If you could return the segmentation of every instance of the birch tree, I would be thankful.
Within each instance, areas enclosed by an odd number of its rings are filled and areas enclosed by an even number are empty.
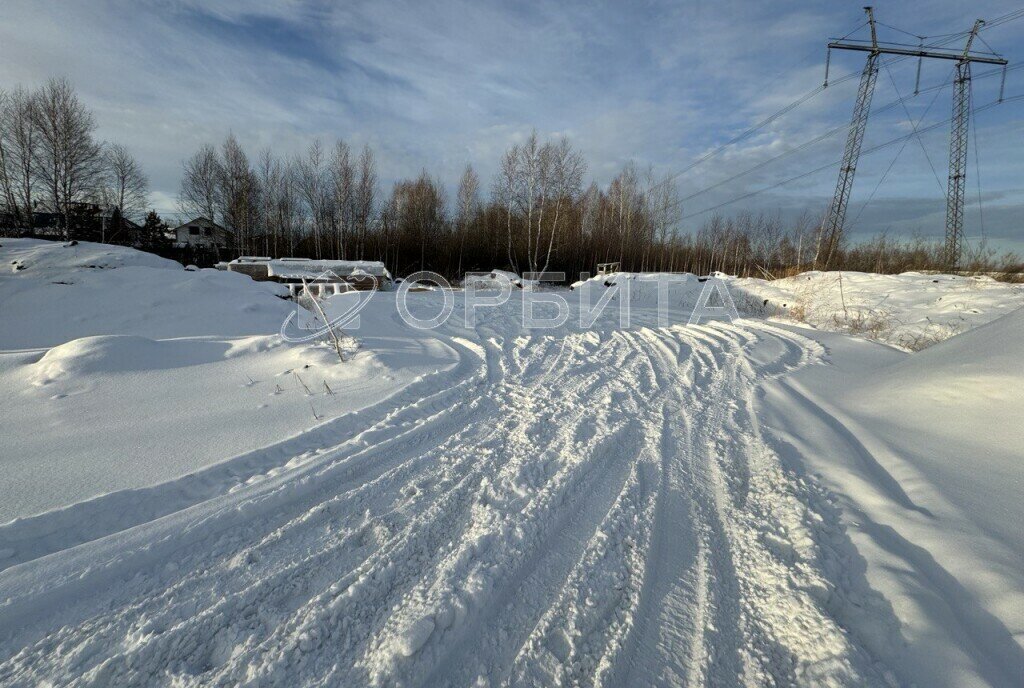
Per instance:
[[[70,83],[64,79],[52,79],[37,92],[32,112],[34,125],[39,137],[38,160],[39,177],[55,210],[61,215],[65,240],[72,238],[71,217],[74,204],[84,201],[97,190],[102,173],[103,147],[92,138],[96,125],[93,115],[81,102]]]
[[[31,229],[33,203],[37,177],[37,160],[39,149],[39,138],[35,123],[36,95],[19,86],[9,94],[0,92],[0,191],[3,195],[3,201],[22,227]]]
[[[357,234],[357,258],[361,260],[365,257],[367,237],[369,233],[376,201],[377,181],[376,164],[372,149],[367,145],[362,150],[359,160],[359,169],[353,201],[355,227]]]
[[[461,278],[463,274],[463,257],[466,240],[470,224],[479,212],[479,188],[480,184],[478,176],[471,165],[467,163],[460,180],[457,195],[457,211],[456,220],[459,242],[459,255],[456,275]]]
[[[126,147],[120,144],[113,144],[107,147],[104,158],[106,183],[103,194],[108,204],[115,206],[119,209],[121,217],[137,221],[142,220],[148,205],[149,179],[138,162],[131,154]],[[114,229],[121,232],[123,227]]]
[[[222,220],[218,212],[221,206],[220,183],[220,162],[216,151],[212,145],[207,144],[200,147],[198,151],[183,163],[183,174],[179,194],[179,206],[184,214],[190,216],[202,216],[214,222]]]

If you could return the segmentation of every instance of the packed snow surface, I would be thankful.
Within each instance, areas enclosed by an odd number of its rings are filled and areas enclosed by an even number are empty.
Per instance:
[[[205,380],[241,359],[258,371],[231,390],[273,392],[273,373],[311,355],[306,384],[350,373],[337,390],[359,398],[360,410],[296,426],[294,437],[143,487],[121,489],[0,526],[0,685],[521,686],[590,685],[1018,686],[1024,673],[1024,567],[1020,499],[1024,313],[1018,311],[915,355],[844,335],[751,318],[684,324],[706,285],[691,275],[638,280],[629,321],[620,318],[625,276],[557,292],[515,291],[507,303],[473,310],[474,292],[425,291],[407,295],[410,312],[426,320],[454,297],[453,317],[433,331],[412,328],[394,316],[396,294],[376,294],[364,310],[348,368],[320,344],[271,344],[269,335],[176,337],[140,330],[96,331],[4,354],[5,387],[25,396],[67,384],[68,394],[110,383],[126,394],[132,376],[146,376],[151,396],[174,409],[218,392]],[[68,452],[107,409],[131,410],[114,395],[94,401],[81,398],[94,417],[79,420],[70,405],[47,427],[38,417],[62,399],[24,396],[4,408],[4,435],[25,436],[24,423],[45,439],[21,446],[18,459],[30,463]],[[106,471],[131,472],[148,461],[147,453],[108,428]],[[569,319],[543,330],[523,327],[523,312],[549,313],[558,294],[569,299]],[[225,403],[237,437],[270,420],[231,409],[226,392],[201,413]],[[368,389],[360,357],[377,361],[394,381]],[[67,479],[58,470],[10,490],[29,491]],[[578,321],[604,293],[609,307],[584,328]],[[741,313],[762,302],[736,294]],[[348,307],[347,297],[327,302],[331,312]],[[658,289],[671,300],[659,314]],[[31,409],[10,423],[7,412]]]

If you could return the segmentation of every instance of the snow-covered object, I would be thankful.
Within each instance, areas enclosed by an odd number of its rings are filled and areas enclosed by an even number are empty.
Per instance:
[[[522,284],[522,279],[516,273],[499,269],[495,269],[486,274],[477,274],[465,276],[462,283],[463,288],[467,290],[496,290],[501,288],[501,281],[498,277],[502,277],[515,287],[520,287]]]
[[[299,258],[284,258],[267,261],[268,273],[271,278],[294,280],[302,279],[313,280],[322,278],[326,275],[331,275],[342,278],[360,275],[371,275],[379,279],[391,280],[391,276],[383,262],[376,261],[318,260]]]
[[[289,311],[289,304],[276,297],[287,295],[286,287],[269,283],[254,284],[247,276],[207,268],[189,273],[179,263],[129,248],[84,242],[68,248],[56,242],[8,238],[0,252],[2,262],[16,261],[26,268],[10,275],[0,274],[3,325],[0,329],[0,350],[54,346],[84,336],[130,334],[153,338],[188,337],[210,335],[239,336],[274,332]]]

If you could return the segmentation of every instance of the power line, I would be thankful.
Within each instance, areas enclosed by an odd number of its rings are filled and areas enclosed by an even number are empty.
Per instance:
[[[692,218],[732,204],[799,180],[821,171],[832,168],[842,162],[837,160],[790,178],[781,181],[771,185],[742,195],[702,210],[682,216],[681,220]],[[861,155],[866,155],[896,144],[915,135],[912,133],[895,138],[862,151]],[[985,111],[998,105],[1024,99],[1024,93],[999,101],[994,101],[984,106],[975,109],[975,113]],[[926,133],[950,123],[952,117],[917,130],[917,133]],[[679,204],[674,203],[671,207]]]
[[[748,174],[803,150],[817,143],[827,139],[848,128],[849,124],[842,124],[794,148],[775,156],[722,180],[679,199],[677,205],[738,179]],[[919,90],[917,94],[902,96],[880,107],[873,109],[873,114],[877,116],[902,104],[919,94],[923,94],[935,91],[935,95],[926,110],[926,114],[935,103],[939,92],[951,85],[948,76],[946,81]],[[976,80],[994,76],[1003,72],[1001,67],[977,74],[972,78]],[[943,195],[945,191],[935,169],[925,149],[925,153]],[[1024,63],[1008,67],[1007,71],[1024,68]],[[653,186],[652,190],[665,184],[667,180]],[[915,133],[919,134],[926,130],[917,129]],[[908,119],[912,119],[908,112]]]
[[[872,201],[902,153],[911,139],[906,138],[887,168],[881,176],[867,199],[861,206],[850,225],[855,225],[864,211]],[[920,144],[940,188],[940,192],[945,196],[945,192],[932,165],[917,129],[937,100],[940,91],[936,91],[935,95],[925,110],[915,124],[904,103],[904,110],[912,127],[912,133]],[[893,75],[887,68],[891,80]],[[892,85],[896,88],[895,79]],[[896,92],[900,94],[897,87]]]
[[[1024,16],[1024,8],[1021,8],[986,22],[985,26],[982,27],[982,30],[988,30],[1005,23],[1019,19]]]
[[[966,153],[967,131],[963,121],[975,112],[969,92],[965,100],[963,92],[970,79],[970,65],[975,62],[1001,65],[1005,82],[1007,61],[993,51],[988,56],[978,52],[970,53],[971,44],[985,23],[979,19],[975,21],[961,55],[959,51],[924,49],[925,38],[888,25],[882,25],[919,39],[918,46],[899,47],[898,43],[883,45],[878,40],[872,7],[866,7],[871,33],[871,41],[837,41],[828,43],[825,81],[821,89],[827,88],[832,49],[867,51],[869,56],[861,77],[860,85],[839,178],[827,221],[829,240],[832,246],[840,242],[847,203],[866,125],[880,54],[898,56],[883,63],[904,111],[912,125],[911,133],[867,150],[871,152],[898,142],[903,143],[858,213],[856,220],[871,201],[912,137],[916,138],[941,190],[941,183],[921,138],[920,124],[936,100],[938,93],[919,120],[914,122],[889,66],[903,58],[918,57],[918,83],[921,58],[956,59],[956,82],[954,116],[945,122],[954,122],[950,169],[950,191],[947,197],[946,243],[951,262],[956,265],[958,251],[950,250],[951,237],[959,236],[963,213],[962,182],[965,176],[963,157]],[[682,219],[705,213],[791,182],[832,166],[829,164],[692,214],[686,215]],[[768,164],[769,160],[673,203],[674,206]],[[1023,10],[1009,13],[993,20],[992,25],[997,26],[1024,15]],[[828,136],[827,133],[773,159],[797,152]],[[950,37],[928,48],[939,47],[953,41]],[[977,142],[975,141],[976,168],[978,167]],[[998,103],[1004,102],[1001,87]],[[707,156],[693,165],[689,169],[711,157]],[[915,84],[915,96],[919,93],[919,84]],[[943,123],[923,129],[927,132]],[[954,173],[954,152],[958,163]],[[991,50],[990,46],[982,39],[982,43]],[[827,233],[824,224],[821,232]],[[979,185],[979,205],[981,197]]]
[[[731,176],[679,199],[680,203],[688,201],[706,192],[722,186],[777,161],[790,156],[848,129],[849,124],[843,124],[829,130],[810,140]],[[917,96],[909,95],[900,97],[872,111],[875,116],[892,109],[898,105],[902,104],[907,100]],[[949,79],[945,82],[918,92],[923,93],[937,91],[926,111],[930,110],[941,90],[950,85]],[[908,112],[908,119],[912,119]]]
[[[931,101],[922,115],[919,119],[917,124],[913,124],[913,119],[903,100],[894,77],[890,69],[886,66],[886,70],[895,91],[900,98],[900,102],[909,121],[911,121],[914,133],[936,181],[940,189],[940,193],[945,193],[934,166],[921,138],[917,133],[917,128],[934,105],[936,101],[940,91],[937,90]],[[947,80],[951,79],[956,68],[950,70]]]
[[[741,141],[825,91],[828,86],[822,85],[802,95],[795,100],[701,157],[683,169],[668,176],[649,190],[652,191],[671,182],[719,154],[729,147]],[[945,40],[914,47],[933,48],[941,48],[970,33],[967,31],[923,37],[924,38],[942,38]],[[981,30],[988,29],[1024,17],[1024,8],[999,17],[987,23]],[[858,76],[860,72],[850,72],[828,83],[833,86],[849,81]],[[881,62],[882,66],[888,67],[909,58],[909,56],[896,56]],[[976,76],[976,79],[1004,71],[999,68]],[[866,21],[846,36],[849,36],[867,25]],[[1023,65],[1017,65],[1006,70],[1010,71]],[[923,89],[919,93],[927,92],[932,89]],[[941,84],[938,88],[943,87],[947,84]],[[909,35],[922,38],[914,34]],[[779,77],[772,81],[777,81]]]
[[[923,36],[909,32],[891,25],[878,21],[875,23],[880,26],[884,26],[888,28],[907,35],[922,40],[923,40],[929,37]]]

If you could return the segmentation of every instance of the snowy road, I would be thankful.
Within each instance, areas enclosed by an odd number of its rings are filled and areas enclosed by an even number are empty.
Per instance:
[[[139,525],[120,531],[84,525],[77,547],[51,546],[0,573],[0,680],[3,685],[374,685],[434,686],[507,685],[883,685],[896,680],[885,660],[896,635],[887,602],[869,588],[831,496],[774,452],[754,413],[755,395],[765,382],[819,360],[820,344],[758,322],[519,334],[491,319],[472,331],[451,328],[435,335],[459,353],[460,364],[364,415],[367,428],[344,438],[328,432],[312,458],[244,480],[217,495],[201,490],[166,514],[124,504],[125,518]]]

